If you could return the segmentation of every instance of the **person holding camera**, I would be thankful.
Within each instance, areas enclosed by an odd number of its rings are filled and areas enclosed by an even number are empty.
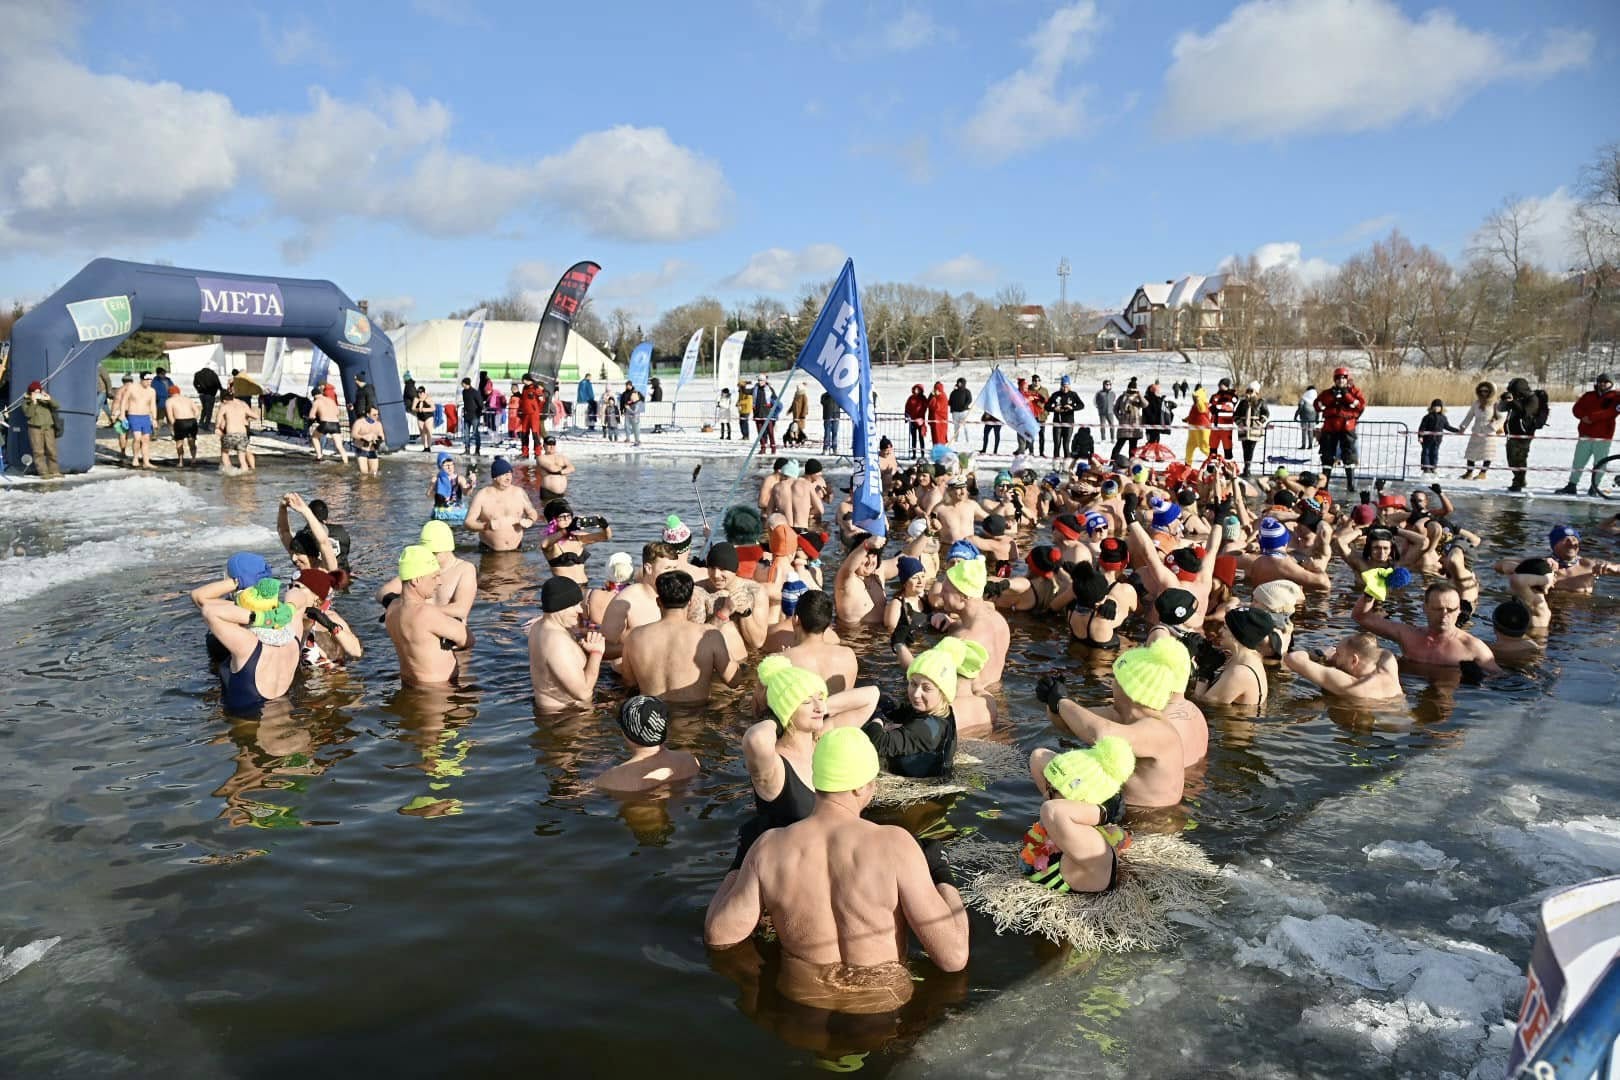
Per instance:
[[[1506,456],[1514,478],[1508,491],[1517,492],[1526,490],[1526,474],[1531,443],[1536,431],[1547,424],[1549,414],[1548,395],[1544,389],[1532,390],[1528,380],[1517,376],[1509,382],[1507,389],[1500,401],[1505,417],[1504,430],[1507,437]]]
[[[1324,487],[1330,483],[1333,464],[1342,464],[1345,468],[1347,491],[1355,488],[1355,468],[1358,460],[1356,426],[1366,406],[1365,396],[1354,384],[1349,369],[1342,366],[1335,369],[1331,387],[1316,397],[1314,408],[1321,421],[1319,440]]]
[[[60,417],[57,404],[45,390],[43,384],[36,380],[29,384],[21,408],[26,424],[28,438],[36,472],[41,478],[54,478],[62,476],[57,457],[56,442]]]

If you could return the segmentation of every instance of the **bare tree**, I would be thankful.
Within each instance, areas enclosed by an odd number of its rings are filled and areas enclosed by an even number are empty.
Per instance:
[[[1366,353],[1370,369],[1382,373],[1401,362],[1408,347],[1417,345],[1416,327],[1425,305],[1424,280],[1440,273],[1439,266],[1445,261],[1429,248],[1415,246],[1396,229],[1386,238],[1375,243],[1369,251],[1355,254],[1342,265],[1329,295],[1337,311],[1338,326],[1345,338]]]

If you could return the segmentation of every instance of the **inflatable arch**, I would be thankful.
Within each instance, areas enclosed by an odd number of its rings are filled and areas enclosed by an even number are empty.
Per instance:
[[[333,282],[227,274],[98,258],[14,325],[11,337],[10,397],[20,399],[31,381],[41,381],[60,407],[65,432],[58,441],[59,462],[64,472],[86,472],[94,462],[98,364],[134,330],[309,338],[336,362],[342,376],[345,400],[354,400],[356,372],[363,372],[375,390],[388,443],[396,448],[408,443],[402,388],[391,343]],[[7,462],[17,462],[29,451],[25,427],[14,416],[8,437]]]

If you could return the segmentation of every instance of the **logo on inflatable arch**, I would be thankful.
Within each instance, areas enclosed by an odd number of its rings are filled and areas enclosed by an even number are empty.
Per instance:
[[[80,343],[126,336],[132,328],[132,311],[129,297],[125,295],[95,298],[65,304],[76,329]]]
[[[371,325],[366,315],[358,311],[352,310],[345,310],[344,338],[350,343],[359,346],[368,344],[372,334]]]
[[[197,277],[201,301],[199,322],[278,326],[282,324],[285,312],[284,301],[280,286],[273,283]]]

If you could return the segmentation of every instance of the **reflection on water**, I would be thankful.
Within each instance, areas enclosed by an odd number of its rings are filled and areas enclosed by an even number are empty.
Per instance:
[[[617,1071],[758,1077],[813,1063],[881,1075],[906,1058],[916,1037],[956,1010],[1011,994],[1022,980],[1075,979],[1077,997],[1066,1023],[1113,1064],[1142,1051],[1115,1038],[1122,1008],[1111,986],[1161,961],[1099,962],[1021,938],[1001,938],[976,918],[969,973],[950,977],[914,960],[915,996],[894,1013],[851,1017],[792,1004],[776,990],[781,958],[763,941],[708,957],[701,943],[702,912],[735,850],[737,828],[753,803],[738,741],[751,718],[747,686],[673,713],[672,742],[697,754],[705,773],[660,796],[616,799],[588,782],[624,755],[613,714],[626,691],[608,676],[591,711],[537,717],[529,692],[525,633],[546,568],[535,553],[481,553],[462,545],[481,575],[468,686],[406,690],[369,596],[422,525],[425,470],[394,459],[378,484],[332,468],[310,473],[272,464],[244,481],[197,474],[173,480],[178,529],[247,528],[268,551],[277,496],[292,488],[323,497],[354,538],[355,589],[337,602],[367,647],[359,664],[306,677],[289,704],[251,722],[224,719],[185,590],[217,572],[227,548],[154,545],[110,574],[86,560],[57,587],[0,607],[0,634],[12,647],[8,708],[0,718],[0,811],[0,883],[14,911],[40,913],[18,927],[52,935],[53,896],[72,895],[92,925],[118,928],[156,985],[236,1075],[371,1068],[412,1074],[574,1069],[591,1074],[609,1045]],[[1577,729],[1615,715],[1610,602],[1601,598],[1561,597],[1547,661],[1479,688],[1405,677],[1406,700],[1389,709],[1335,704],[1275,670],[1266,710],[1210,710],[1211,756],[1190,774],[1184,804],[1132,820],[1133,828],[1184,834],[1220,861],[1261,855],[1331,798],[1389,781],[1418,756],[1457,753],[1472,733],[1550,692],[1590,707],[1555,721]],[[995,737],[1027,749],[1060,741],[1031,693],[1040,674],[1061,671],[1078,701],[1105,702],[1112,656],[1073,644],[1059,628],[1016,617]],[[592,464],[569,493],[578,509],[608,511],[619,539],[595,550],[589,570],[599,581],[609,551],[638,551],[672,510],[688,515],[689,465]],[[974,831],[1013,847],[1039,809],[1031,784],[1017,777],[943,801],[886,810],[880,818],[925,836]],[[1478,563],[1541,546],[1548,522],[1517,503],[1502,510]],[[26,526],[30,557],[73,558],[97,537],[48,520]],[[1342,592],[1300,614],[1297,641],[1308,649],[1342,634],[1350,599]],[[850,633],[865,678],[897,694],[902,680],[881,632]],[[40,1043],[24,1029],[27,1006],[0,1024],[0,1072],[26,1074]],[[93,1056],[116,1041],[77,1021],[61,1021],[48,1034]],[[6,988],[23,1003],[49,983],[49,957]],[[1366,918],[1394,917],[1402,902],[1378,897],[1365,903]],[[701,477],[709,507],[718,507],[731,477]],[[1217,1018],[1192,1016],[1188,1032],[1220,1030]],[[1504,787],[1533,767],[1504,764]],[[1483,613],[1501,598],[1488,572]]]

